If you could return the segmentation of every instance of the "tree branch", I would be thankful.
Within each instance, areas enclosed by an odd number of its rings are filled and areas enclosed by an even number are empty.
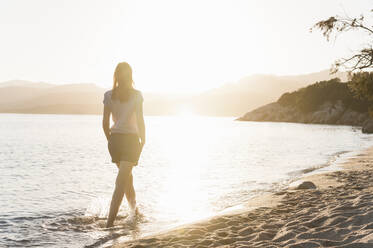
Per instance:
[[[319,29],[322,33],[325,38],[329,41],[331,35],[334,33],[336,38],[340,33],[349,31],[354,30],[362,30],[366,31],[369,35],[373,35],[373,27],[364,24],[364,17],[362,14],[359,18],[355,18],[335,16],[329,17],[328,19],[317,22],[311,29],[311,33],[314,28]],[[373,68],[373,50],[371,45],[367,45],[370,47],[363,48],[356,54],[349,58],[345,59],[340,59],[336,61],[333,65],[332,69],[332,73],[336,73],[341,66],[351,71],[362,70],[368,68]]]

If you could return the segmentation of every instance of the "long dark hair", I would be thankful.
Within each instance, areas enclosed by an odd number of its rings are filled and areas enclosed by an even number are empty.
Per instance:
[[[121,103],[122,102],[126,102],[129,98],[131,94],[134,90],[134,83],[132,77],[132,70],[130,66],[127,62],[122,62],[117,65],[114,73],[113,80],[112,99],[119,99]]]

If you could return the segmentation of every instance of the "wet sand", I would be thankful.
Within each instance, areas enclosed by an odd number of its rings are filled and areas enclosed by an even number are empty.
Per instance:
[[[222,214],[209,219],[182,226],[154,235],[114,245],[113,247],[242,247],[287,247],[291,248],[332,247],[354,247],[358,248],[373,247],[373,146],[342,164],[343,170],[308,176],[301,179],[305,181],[311,181],[316,185],[316,189],[306,189],[298,190],[291,188],[277,193],[254,198],[241,209]]]

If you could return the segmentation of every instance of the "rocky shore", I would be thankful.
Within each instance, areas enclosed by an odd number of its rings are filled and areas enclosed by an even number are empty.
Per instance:
[[[283,122],[309,123],[318,124],[326,124],[349,125],[363,127],[363,132],[368,133],[373,132],[373,122],[367,112],[363,113],[355,111],[347,107],[339,100],[334,103],[328,102],[323,103],[317,110],[307,113],[302,112],[295,106],[284,106],[277,102],[271,103],[258,108],[236,119],[240,121],[260,121]]]

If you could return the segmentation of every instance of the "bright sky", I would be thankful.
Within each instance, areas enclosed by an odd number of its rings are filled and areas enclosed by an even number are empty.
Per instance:
[[[373,7],[372,0],[243,0],[210,1],[206,0],[160,0],[154,1],[128,0],[0,0],[0,81],[18,79],[56,83],[94,83],[107,88],[111,87],[114,68],[119,61],[127,61],[133,68],[136,87],[142,91],[173,92],[196,92],[219,86],[224,83],[236,81],[245,76],[256,73],[293,74],[309,73],[329,68],[336,58],[347,55],[365,41],[357,38],[356,34],[341,36],[335,43],[326,41],[320,32],[309,33],[309,28],[318,21],[333,15],[346,13],[351,16],[369,12]]]

